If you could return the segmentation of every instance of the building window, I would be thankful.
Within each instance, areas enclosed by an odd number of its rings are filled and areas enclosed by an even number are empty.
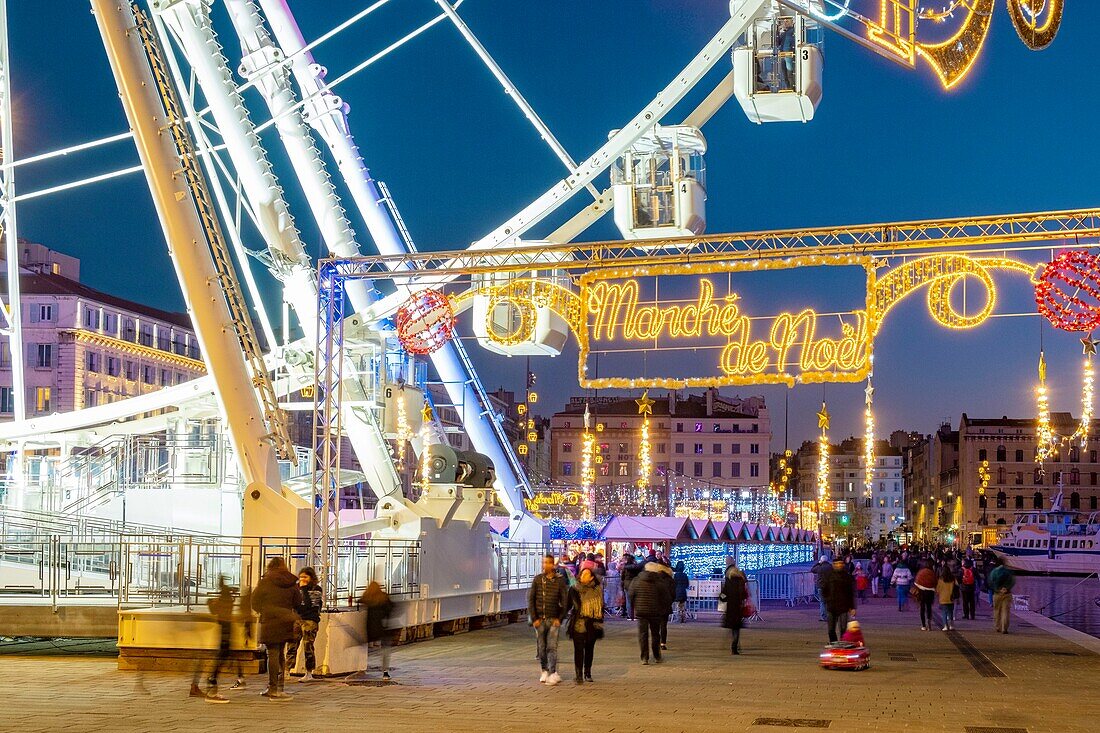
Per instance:
[[[656,446],[656,454],[666,454],[666,444],[662,443],[657,443]]]
[[[141,326],[139,341],[141,345],[152,347],[153,343],[153,330],[152,325],[147,324]]]
[[[895,497],[893,500],[893,506],[896,508],[900,508],[902,505],[902,501],[900,497]],[[983,499],[984,501],[984,496]]]
[[[165,386],[170,386],[172,382],[171,376],[172,374],[170,370],[162,369],[160,371],[160,385]]]
[[[1037,491],[1033,496],[1033,508],[1038,509],[1043,509],[1043,498],[1042,493]]]
[[[1097,484],[1097,480],[1098,474],[1095,472],[1091,472],[1090,475],[1090,485],[1092,486],[1096,486]]]
[[[741,474],[741,464],[738,462],[732,462],[731,465],[731,477],[736,478],[740,478]]]
[[[676,422],[676,432],[681,432],[685,431],[683,429],[684,423],[680,422]]]
[[[138,377],[138,371],[136,362],[132,361],[125,361],[125,378],[130,381],[136,381]]]
[[[997,447],[996,454],[997,458],[995,459],[999,462],[1003,462],[1007,460],[1006,450],[1005,446],[1002,445]]]
[[[170,351],[171,347],[170,334],[162,330],[158,330],[156,341],[157,341],[157,349],[164,351]]]
[[[1090,450],[1089,459],[1090,462],[1095,463],[1097,462],[1097,450]]]
[[[987,449],[980,449],[978,455],[978,460],[981,461],[987,460]]]
[[[1024,451],[1018,448],[1015,452],[1015,462],[1024,462]]]
[[[146,384],[150,385],[155,384],[156,372],[154,367],[146,365],[142,370],[142,381]]]
[[[698,455],[703,453],[703,444],[699,443],[695,443],[693,447],[694,453]]]
[[[694,462],[693,467],[693,477],[703,477],[703,462]]]
[[[31,322],[38,322],[42,321],[49,322],[53,321],[53,304],[38,304],[37,306],[33,306],[30,310]]]
[[[1015,475],[1015,485],[1023,485],[1024,481],[1024,475],[1022,471],[1017,471]]]
[[[885,484],[884,482],[880,482],[878,486],[878,488],[880,492],[884,492],[885,490]]]
[[[1000,491],[997,495],[996,502],[998,509],[1003,509],[1007,507],[1007,496],[1004,491]]]
[[[1075,463],[1080,461],[1080,454],[1079,447],[1075,445],[1070,447],[1069,456],[1069,461]]]
[[[186,346],[183,340],[178,336],[172,341],[173,352],[178,355],[184,355],[186,352]]]
[[[51,387],[35,387],[35,410],[38,412],[46,412],[50,410],[51,400]]]
[[[100,310],[85,306],[84,311],[84,326],[89,329],[98,330],[100,326]]]
[[[84,407],[93,407],[97,405],[97,392],[92,389],[86,389],[85,392]]]
[[[618,451],[620,454],[628,452],[628,443],[618,443]]]
[[[115,314],[104,312],[102,316],[102,321],[103,329],[105,332],[113,335],[116,332],[118,316]]]
[[[712,477],[718,478],[722,476],[722,462],[715,461],[712,465]]]
[[[1080,470],[1076,467],[1072,467],[1070,474],[1070,485],[1080,485]]]
[[[759,463],[753,461],[750,465],[750,477],[759,477]]]
[[[674,446],[674,452],[677,454],[684,454],[684,443],[676,443]]]
[[[86,369],[88,372],[97,373],[100,371],[101,355],[95,352],[86,352]]]
[[[619,462],[617,468],[618,468],[617,473],[618,476],[623,477],[629,476],[629,464],[625,462]]]
[[[680,475],[683,475],[684,469],[684,464],[681,460],[674,463],[674,472]]]
[[[878,501],[878,505],[880,508],[884,508],[887,506],[885,498],[879,498]]]
[[[979,495],[979,508],[986,509],[987,505],[987,497],[984,495]]]
[[[1095,494],[1089,497],[1090,510],[1097,510],[1098,506],[1098,498]]]
[[[703,423],[701,422],[696,422],[695,424],[695,428],[694,432],[699,433],[703,432]]]
[[[997,470],[997,484],[1006,484],[1006,472],[1004,467],[1000,466]]]
[[[199,360],[200,358],[199,349],[197,343],[193,342],[188,345],[187,354],[188,357],[195,360]]]
[[[108,356],[107,359],[107,374],[110,376],[119,376],[121,372],[121,362],[120,358]]]
[[[759,444],[750,444],[750,454],[759,454],[760,450],[760,448]]]
[[[12,387],[0,387],[0,413],[14,413],[14,392]]]
[[[563,462],[561,465],[562,471],[562,475],[569,476],[573,474],[573,462]]]
[[[1042,485],[1043,481],[1043,475],[1040,469],[1036,468],[1034,472],[1033,483],[1037,485]]]
[[[136,331],[135,330],[135,323],[133,319],[127,318],[123,319],[122,340],[131,341],[135,340]]]
[[[1024,505],[1024,499],[1023,495],[1018,495],[1014,497],[1015,501],[1014,506],[1017,509],[1023,509]]]
[[[1070,510],[1080,510],[1081,506],[1081,498],[1079,493],[1075,491],[1071,493],[1070,498]]]
[[[573,449],[573,445],[570,441],[562,444],[562,453],[572,453]]]
[[[736,455],[741,453],[741,445],[738,443],[736,443],[731,446],[731,452]]]
[[[713,454],[717,455],[722,454],[722,443],[715,443],[712,447]]]

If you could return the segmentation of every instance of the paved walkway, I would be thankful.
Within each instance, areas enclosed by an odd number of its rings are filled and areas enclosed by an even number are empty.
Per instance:
[[[737,731],[779,733],[793,728],[767,725],[763,718],[826,721],[828,731],[941,731],[955,733],[1082,733],[1100,730],[1100,657],[1081,647],[1018,621],[1008,637],[992,632],[988,606],[981,606],[978,621],[959,622],[960,633],[920,632],[914,609],[900,615],[892,601],[874,600],[859,613],[873,655],[872,668],[858,673],[819,670],[815,659],[826,634],[814,608],[764,608],[764,619],[743,632],[744,655],[731,658],[723,631],[711,620],[672,626],[665,664],[640,666],[632,624],[614,621],[597,647],[594,684],[575,687],[569,674],[561,686],[548,689],[538,684],[532,633],[522,624],[476,632],[398,648],[394,654],[396,684],[385,687],[355,687],[332,681],[288,685],[296,699],[283,705],[260,698],[262,677],[251,678],[246,692],[230,692],[230,705],[212,705],[185,696],[190,678],[179,674],[118,672],[112,658],[4,656],[9,695],[5,730],[105,732],[346,731],[525,731],[573,733],[577,731]],[[571,672],[572,642],[562,639],[563,671]]]

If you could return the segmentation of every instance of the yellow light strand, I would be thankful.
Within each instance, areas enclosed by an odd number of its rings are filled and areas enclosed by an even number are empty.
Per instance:
[[[411,432],[408,420],[407,410],[403,386],[397,393],[397,433],[396,437],[397,447],[397,458],[396,462],[398,472],[404,471],[406,458],[406,449],[407,441],[411,439]]]
[[[1093,416],[1094,394],[1094,377],[1092,361],[1092,354],[1086,353],[1083,366],[1082,391],[1082,407],[1081,418],[1078,428],[1070,440],[1078,440],[1080,447],[1086,448]]]
[[[829,417],[826,405],[823,400],[821,411],[818,415],[821,430],[819,442],[819,458],[817,475],[818,503],[826,501],[828,497],[829,477],[829,446],[827,438],[827,431],[829,427]]]
[[[430,405],[426,399],[422,411],[422,423],[420,431],[421,445],[420,476],[420,483],[422,490],[428,485],[429,466],[428,453],[428,440],[431,434],[431,427],[434,420],[434,415]]]
[[[1048,393],[1046,385],[1046,364],[1044,355],[1041,350],[1039,362],[1039,385],[1036,391],[1037,401],[1037,442],[1035,460],[1042,470],[1042,464],[1053,455],[1056,449],[1057,441],[1050,423]]]
[[[595,438],[590,431],[590,413],[586,404],[584,416],[584,432],[582,438],[581,473],[581,487],[584,498],[584,519],[593,520],[595,515],[593,486],[595,479],[595,472],[593,459],[595,451]]]

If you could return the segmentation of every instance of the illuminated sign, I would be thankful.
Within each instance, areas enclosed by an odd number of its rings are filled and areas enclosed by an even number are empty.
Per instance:
[[[585,495],[583,491],[569,490],[561,491],[560,490],[535,492],[531,498],[523,499],[527,511],[539,517],[563,514],[576,514],[583,511],[585,504]]]
[[[938,254],[910,260],[888,269],[885,261],[859,255],[816,256],[697,263],[644,267],[597,267],[580,276],[577,290],[540,278],[516,277],[502,284],[468,291],[452,298],[455,306],[478,291],[489,296],[491,309],[509,305],[517,315],[515,328],[507,333],[490,330],[490,337],[504,345],[519,343],[530,337],[539,308],[552,310],[566,321],[579,342],[578,381],[583,388],[677,388],[710,386],[864,381],[870,372],[874,339],[888,313],[912,293],[925,289],[929,315],[943,327],[962,330],[979,326],[993,314],[997,293],[992,274],[999,269],[1035,277],[1036,265],[1001,257],[977,257],[961,254]],[[786,310],[774,308],[776,288],[770,282],[763,296],[755,275],[772,279],[787,271],[800,298],[807,298],[817,280],[803,280],[798,268],[827,268],[845,283],[828,290],[831,300],[848,297],[847,308],[830,301],[819,310],[804,305]],[[678,378],[654,373],[646,356],[676,354],[675,372],[695,372]],[[588,360],[593,354],[609,355],[601,360],[599,374],[588,375]],[[962,282],[968,281],[970,309],[959,309]],[[856,268],[858,285],[852,287],[852,270]],[[756,285],[755,298],[744,297]]]

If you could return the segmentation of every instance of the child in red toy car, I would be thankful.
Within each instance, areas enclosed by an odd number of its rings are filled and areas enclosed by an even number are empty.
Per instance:
[[[864,638],[858,621],[852,620],[847,624],[845,633],[841,637],[841,641],[852,643],[861,647],[865,646]]]

